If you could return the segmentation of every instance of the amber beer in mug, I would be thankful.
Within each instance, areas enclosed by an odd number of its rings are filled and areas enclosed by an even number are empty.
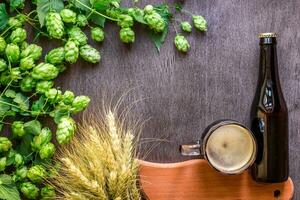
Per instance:
[[[202,140],[195,144],[191,145],[181,145],[181,154],[183,155],[190,156],[194,155],[199,156],[203,156],[214,169],[225,174],[238,174],[249,168],[253,163],[255,161],[257,148],[256,143],[254,136],[251,131],[238,122],[230,120],[220,120],[222,121],[215,122],[206,128],[202,136]]]
[[[276,46],[276,33],[263,33],[259,35],[260,41],[260,58],[259,75],[257,87],[251,110],[251,129],[255,136],[258,144],[258,155],[251,171],[253,179],[260,182],[281,182],[287,180],[289,171],[288,162],[289,162],[288,149],[288,139],[289,135],[288,126],[288,113],[287,108],[280,84],[278,72],[278,68]]]

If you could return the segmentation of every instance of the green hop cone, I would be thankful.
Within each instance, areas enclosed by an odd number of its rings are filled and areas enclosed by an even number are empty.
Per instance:
[[[134,23],[134,22],[133,18],[129,15],[122,14],[118,16],[118,24],[121,28],[125,28],[132,27]]]
[[[74,100],[75,96],[73,92],[71,91],[67,91],[69,90],[65,91],[63,95],[62,100],[64,104],[68,105],[72,104],[72,103]]]
[[[135,40],[135,35],[134,31],[130,28],[123,28],[120,30],[119,37],[120,35],[120,40],[125,43],[133,43]]]
[[[11,141],[6,137],[0,137],[0,153],[2,152],[6,152],[11,149],[12,145]]]
[[[154,7],[151,5],[146,5],[144,8],[144,13],[147,14],[152,14],[154,10]]]
[[[10,74],[11,81],[12,80],[16,82],[23,77],[21,77],[21,72],[19,67],[14,67],[16,68],[12,68]]]
[[[41,165],[36,165],[32,166],[28,171],[27,174],[27,178],[34,183],[41,183],[46,176],[46,172],[45,168]]]
[[[71,110],[73,114],[75,114],[82,111],[88,106],[90,102],[90,98],[87,96],[82,96],[84,95],[75,97],[74,101],[72,102],[72,106]]]
[[[75,42],[71,40],[69,40],[65,45],[64,49],[65,53],[65,60],[70,63],[71,63],[71,64],[76,62],[78,58],[79,54],[79,50]]]
[[[94,41],[98,42],[102,42],[103,41],[105,37],[104,32],[100,27],[94,27],[93,29],[92,27],[91,33],[91,37]]]
[[[26,198],[31,199],[36,199],[38,197],[39,193],[39,188],[32,183],[30,182],[25,182],[20,185],[20,189],[22,193]]]
[[[13,136],[13,137],[20,138],[24,136],[25,134],[24,126],[24,122],[20,121],[14,121],[11,127],[12,132]]]
[[[69,39],[70,39],[75,42],[76,42],[77,45],[80,46],[87,44],[87,41],[88,39],[84,32],[78,27],[77,26],[73,26],[68,32]]]
[[[8,21],[8,25],[9,27],[13,27],[13,29],[15,29],[23,26],[23,22],[19,19],[16,17],[10,17]]]
[[[7,44],[5,52],[8,59],[11,63],[17,63],[19,60],[20,55],[20,51],[19,46],[18,46],[15,44]]]
[[[118,1],[112,1],[111,0],[110,5],[116,8],[119,8],[120,6]]]
[[[39,81],[38,83],[37,81],[36,88],[36,92],[40,94],[44,94],[45,93],[53,87],[54,83],[53,81]]]
[[[81,47],[80,48],[80,56],[86,61],[91,63],[95,63],[94,64],[100,61],[101,57],[100,52],[96,50],[96,49],[89,45],[85,45]]]
[[[48,143],[44,145],[43,145],[39,152],[40,158],[43,159],[47,159],[52,158],[55,152],[55,145],[52,143]]]
[[[24,58],[29,57],[33,59],[34,60],[39,60],[40,56],[41,58],[42,52],[42,47],[39,46],[35,44],[31,44],[27,46],[21,53],[21,58]]]
[[[197,16],[193,16],[193,21],[195,28],[199,30],[199,31],[203,31],[203,32],[207,31],[207,23],[204,17],[199,15],[195,15]]]
[[[45,95],[50,102],[56,104],[54,103],[59,103],[57,102],[61,101],[62,97],[62,93],[61,90],[55,89],[56,88],[52,88],[46,92]]]
[[[14,164],[16,167],[20,166],[24,164],[24,160],[22,155],[18,153],[16,155],[15,153]]]
[[[0,172],[4,171],[6,167],[6,162],[7,164],[6,159],[7,161],[6,157],[2,157],[1,159],[0,157]]]
[[[26,166],[23,166],[23,167],[16,169],[15,174],[14,172],[13,178],[12,178],[14,182],[17,182],[23,180],[27,177],[27,171],[28,171]]]
[[[40,150],[43,146],[44,145],[50,142],[52,138],[52,134],[50,129],[48,128],[43,128],[40,134],[34,137],[31,143],[31,149],[36,152],[40,151]]]
[[[26,58],[22,58],[20,61],[20,69],[26,71],[24,70],[28,70],[31,69],[35,67],[35,63],[33,58],[29,57],[24,57]]]
[[[88,23],[88,21],[86,16],[82,14],[78,14],[77,17],[76,22],[77,26],[81,27],[85,27]]]
[[[21,81],[20,85],[21,91],[26,92],[32,92],[33,90],[36,86],[36,80],[30,76],[26,76],[28,77],[23,78]]]
[[[154,11],[153,12],[149,14],[146,14],[144,15],[144,19],[151,30],[152,29],[154,31],[159,33],[163,31],[166,27],[166,23],[162,17],[161,16],[161,15]]]
[[[189,50],[190,46],[188,41],[184,36],[180,35],[176,35],[175,40],[174,38],[174,43],[177,49],[182,52],[187,52]]]
[[[13,31],[12,32],[10,36],[10,41],[15,44],[19,44],[23,42],[27,38],[27,34],[25,29],[21,28],[18,28]]]
[[[65,144],[70,142],[70,141],[73,137],[75,133],[76,126],[75,122],[72,118],[68,117],[64,117],[62,118],[61,118],[58,124],[56,134],[56,138],[59,144]]]
[[[21,51],[23,51],[30,45],[25,41],[23,41],[20,46]]]
[[[54,65],[61,64],[63,63],[65,58],[65,54],[64,47],[58,47],[60,48],[51,49],[53,50],[49,51],[45,58],[45,61],[48,63],[50,63]]]
[[[73,23],[73,25],[76,21],[76,13],[73,11],[69,9],[65,8],[66,9],[62,9],[60,12],[60,15],[62,19],[63,22],[68,23]]]
[[[4,52],[6,48],[7,43],[6,42],[4,38],[0,36],[0,54],[4,53]]]
[[[192,31],[192,27],[189,22],[185,21],[181,23],[181,29],[186,32],[191,32]]]
[[[48,63],[40,63],[40,64],[33,68],[32,73],[33,74],[31,74],[34,79],[41,80],[51,80],[57,77],[59,72],[57,68],[53,65]]]
[[[6,61],[4,59],[0,58],[0,72],[1,72],[5,71],[8,67]]]
[[[61,39],[64,34],[64,25],[60,15],[58,13],[54,12],[49,12],[46,17],[46,27],[48,32],[50,36],[56,39]]]
[[[47,185],[41,189],[41,200],[47,200],[54,199],[55,195],[56,195],[54,187],[50,185]]]

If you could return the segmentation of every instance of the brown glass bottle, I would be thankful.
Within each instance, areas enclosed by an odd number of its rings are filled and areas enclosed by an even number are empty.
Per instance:
[[[260,35],[260,63],[258,83],[256,93],[252,104],[251,113],[251,129],[257,139],[258,147],[258,152],[256,161],[252,167],[251,172],[253,179],[259,182],[281,182],[287,180],[289,171],[288,138],[289,137],[288,130],[288,113],[287,108],[281,88],[278,72],[278,68],[276,46],[276,34],[272,33],[264,33]]]

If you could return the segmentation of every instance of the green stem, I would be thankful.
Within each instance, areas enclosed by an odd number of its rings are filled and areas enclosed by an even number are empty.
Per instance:
[[[112,21],[120,21],[117,19],[115,19],[107,16],[91,8],[80,1],[79,0],[75,0],[77,3],[89,10],[97,14],[98,15],[103,17]]]
[[[12,26],[8,28],[3,32],[1,33],[0,37],[1,37],[7,32],[14,27]]]
[[[2,92],[0,96],[1,99],[2,97],[11,84],[12,83],[12,79],[7,85],[3,91]]]
[[[187,10],[183,9],[181,9],[181,11],[190,15],[193,16],[194,14]]]

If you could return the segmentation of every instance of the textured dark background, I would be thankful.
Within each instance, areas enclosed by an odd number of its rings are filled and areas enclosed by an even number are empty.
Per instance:
[[[300,22],[300,0],[288,0],[284,1],[272,0],[242,0],[195,0],[185,2],[184,8],[192,12],[201,14],[205,16],[209,24],[208,32],[204,34],[195,31],[187,36],[191,46],[191,51],[186,55],[179,54],[173,47],[174,30],[170,27],[170,33],[159,54],[156,50],[142,27],[136,27],[136,42],[130,47],[124,45],[118,39],[118,27],[111,24],[106,25],[106,41],[101,45],[96,45],[102,53],[102,62],[95,67],[81,61],[73,66],[61,77],[59,85],[65,88],[71,88],[79,94],[89,95],[92,99],[91,109],[102,106],[103,97],[117,97],[130,89],[132,89],[124,99],[124,106],[133,105],[131,112],[144,120],[148,120],[145,125],[142,137],[150,139],[143,147],[144,154],[151,147],[157,145],[145,159],[160,162],[172,162],[185,160],[179,154],[178,150],[179,144],[192,142],[200,137],[202,131],[209,123],[221,118],[231,118],[249,125],[249,115],[250,107],[255,90],[258,73],[259,48],[257,35],[261,32],[274,31],[278,33],[278,55],[281,84],[289,108],[290,144],[290,174],[294,181],[296,187],[295,199],[300,199],[300,147],[300,104],[300,36],[299,32]],[[178,15],[177,19],[190,19],[188,15]],[[151,142],[150,138],[164,139],[160,141]],[[140,6],[144,5],[153,1],[141,1]]]

